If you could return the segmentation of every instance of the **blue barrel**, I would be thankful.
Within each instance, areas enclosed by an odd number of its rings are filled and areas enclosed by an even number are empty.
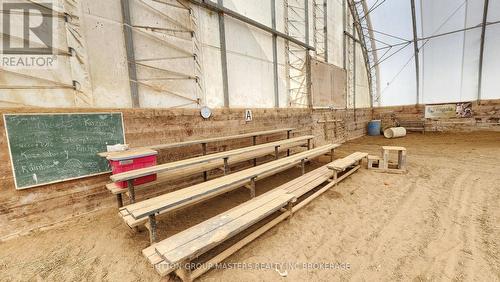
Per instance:
[[[369,122],[368,123],[368,135],[372,136],[376,136],[380,135],[381,129],[381,120],[373,120]]]

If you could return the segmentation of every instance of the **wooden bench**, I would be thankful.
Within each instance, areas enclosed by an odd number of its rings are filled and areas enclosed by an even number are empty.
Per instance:
[[[165,276],[174,271],[183,281],[190,281],[200,276],[212,267],[221,262],[235,252],[287,218],[291,218],[292,214],[357,170],[358,166],[333,181],[333,172],[325,165],[282,185],[258,197],[244,203],[230,210],[172,236],[143,250],[143,254],[161,276]],[[203,267],[192,269],[186,268],[189,263],[203,254],[247,229],[273,213],[279,213],[274,218],[233,244],[204,263]],[[299,202],[295,201],[326,182],[330,182]]]
[[[152,145],[134,148],[131,148],[131,150],[139,150],[144,148],[156,150],[172,149],[181,147],[197,145],[202,145],[202,151],[204,155],[207,154],[207,144],[210,143],[219,142],[237,139],[252,137],[253,145],[256,145],[258,135],[259,136],[277,134],[286,132],[288,140],[291,136],[291,132],[295,128],[281,128],[283,129],[278,129],[263,131],[240,134],[236,135],[216,137],[212,138],[195,140],[185,141],[173,143]],[[97,155],[104,157],[112,156],[118,152],[102,152]]]
[[[190,281],[199,276],[206,271],[202,267],[198,273],[192,273],[186,268],[186,264],[195,258],[225,241],[231,238],[272,214],[279,211],[284,207],[287,207],[286,211],[282,211],[281,215],[271,221],[265,228],[269,229],[286,218],[292,216],[291,203],[296,199],[293,195],[282,189],[275,189],[240,205],[232,209],[170,237],[143,250],[143,254],[155,268],[162,277],[174,271],[184,281]],[[252,239],[247,238],[242,243],[242,241],[217,256],[212,262],[216,263],[243,246]],[[253,234],[253,238],[259,235]]]
[[[414,131],[425,133],[425,120],[408,120],[396,119],[396,122],[397,126],[403,127],[408,131],[409,131],[416,132]]]
[[[122,194],[128,191],[131,203],[135,203],[135,190],[154,186],[166,181],[198,173],[204,173],[204,180],[207,181],[208,177],[207,171],[222,167],[225,174],[229,173],[229,166],[236,163],[254,159],[254,165],[257,164],[256,159],[266,155],[273,154],[276,160],[283,150],[287,151],[293,147],[307,144],[308,150],[315,135],[308,135],[298,137],[236,149],[173,162],[149,167],[117,174],[111,176],[112,183],[105,186],[117,197],[118,207],[122,207],[123,203]],[[158,180],[140,185],[133,185],[133,179],[152,174],[157,174],[157,179]],[[128,181],[127,189],[121,188],[115,182]],[[113,157],[120,156],[116,153]]]
[[[369,153],[358,152],[356,152],[344,158],[336,160],[331,163],[327,165],[328,168],[334,171],[333,179],[336,181],[338,177],[339,173],[343,172],[347,169],[353,167],[358,167],[355,169],[359,169],[361,162],[363,158],[367,158],[368,154]]]
[[[299,164],[303,167],[306,160],[331,152],[340,145],[338,144],[326,145],[277,160],[241,171],[182,189],[163,195],[126,206],[120,209],[119,214],[128,226],[134,227],[144,223],[149,220],[148,226],[151,242],[156,242],[156,215],[175,211],[207,200],[240,187],[245,187],[249,189],[251,197],[255,197],[255,181],[275,174]]]

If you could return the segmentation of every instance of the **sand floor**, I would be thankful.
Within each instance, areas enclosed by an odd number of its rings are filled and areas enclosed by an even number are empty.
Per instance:
[[[393,280],[434,281],[462,280],[471,281],[500,281],[500,133],[432,134],[421,135],[417,133],[397,140],[387,140],[382,137],[365,137],[343,144],[337,156],[344,156],[357,150],[378,155],[381,145],[400,145],[408,148],[409,173],[405,175],[378,173],[363,168],[295,214],[291,221],[281,223],[224,261],[230,269],[210,271],[201,277],[201,281],[335,281],[342,280],[365,281]],[[64,225],[0,243],[0,281],[159,281],[160,279],[141,254],[141,250],[148,246],[147,232],[133,233],[118,219],[115,208],[109,208],[74,220]],[[240,189],[163,219],[159,224],[160,238],[164,238],[239,204],[248,199],[248,190]],[[298,169],[294,169],[257,183],[257,192],[261,194],[300,174]],[[266,268],[275,263],[288,263],[280,269],[245,269],[241,266]],[[237,263],[244,263],[235,269]]]

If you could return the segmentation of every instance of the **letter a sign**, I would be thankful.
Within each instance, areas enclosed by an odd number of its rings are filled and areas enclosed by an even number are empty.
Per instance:
[[[245,121],[248,122],[252,121],[253,119],[252,111],[248,109],[246,109],[245,112]]]

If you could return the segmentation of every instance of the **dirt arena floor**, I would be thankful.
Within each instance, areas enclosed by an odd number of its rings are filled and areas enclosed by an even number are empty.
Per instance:
[[[378,173],[363,168],[295,214],[291,221],[280,224],[224,261],[229,269],[212,270],[201,277],[202,281],[392,281],[396,280],[413,281],[500,281],[500,133],[428,134],[423,135],[416,133],[397,140],[387,140],[382,137],[366,137],[348,142],[341,147],[337,156],[344,156],[357,150],[379,155],[380,145],[398,145],[408,147],[409,173],[405,175]],[[141,250],[149,245],[146,231],[134,235],[118,218],[114,207],[74,220],[68,224],[15,239],[0,243],[0,281],[160,281],[159,277],[141,254]],[[159,224],[160,238],[164,238],[239,204],[248,198],[248,191],[240,189],[162,220]],[[300,174],[297,168],[257,183],[258,195]],[[276,263],[287,263],[287,267],[268,267]],[[247,269],[259,266],[264,269],[256,270]],[[242,263],[238,269],[236,263]]]

